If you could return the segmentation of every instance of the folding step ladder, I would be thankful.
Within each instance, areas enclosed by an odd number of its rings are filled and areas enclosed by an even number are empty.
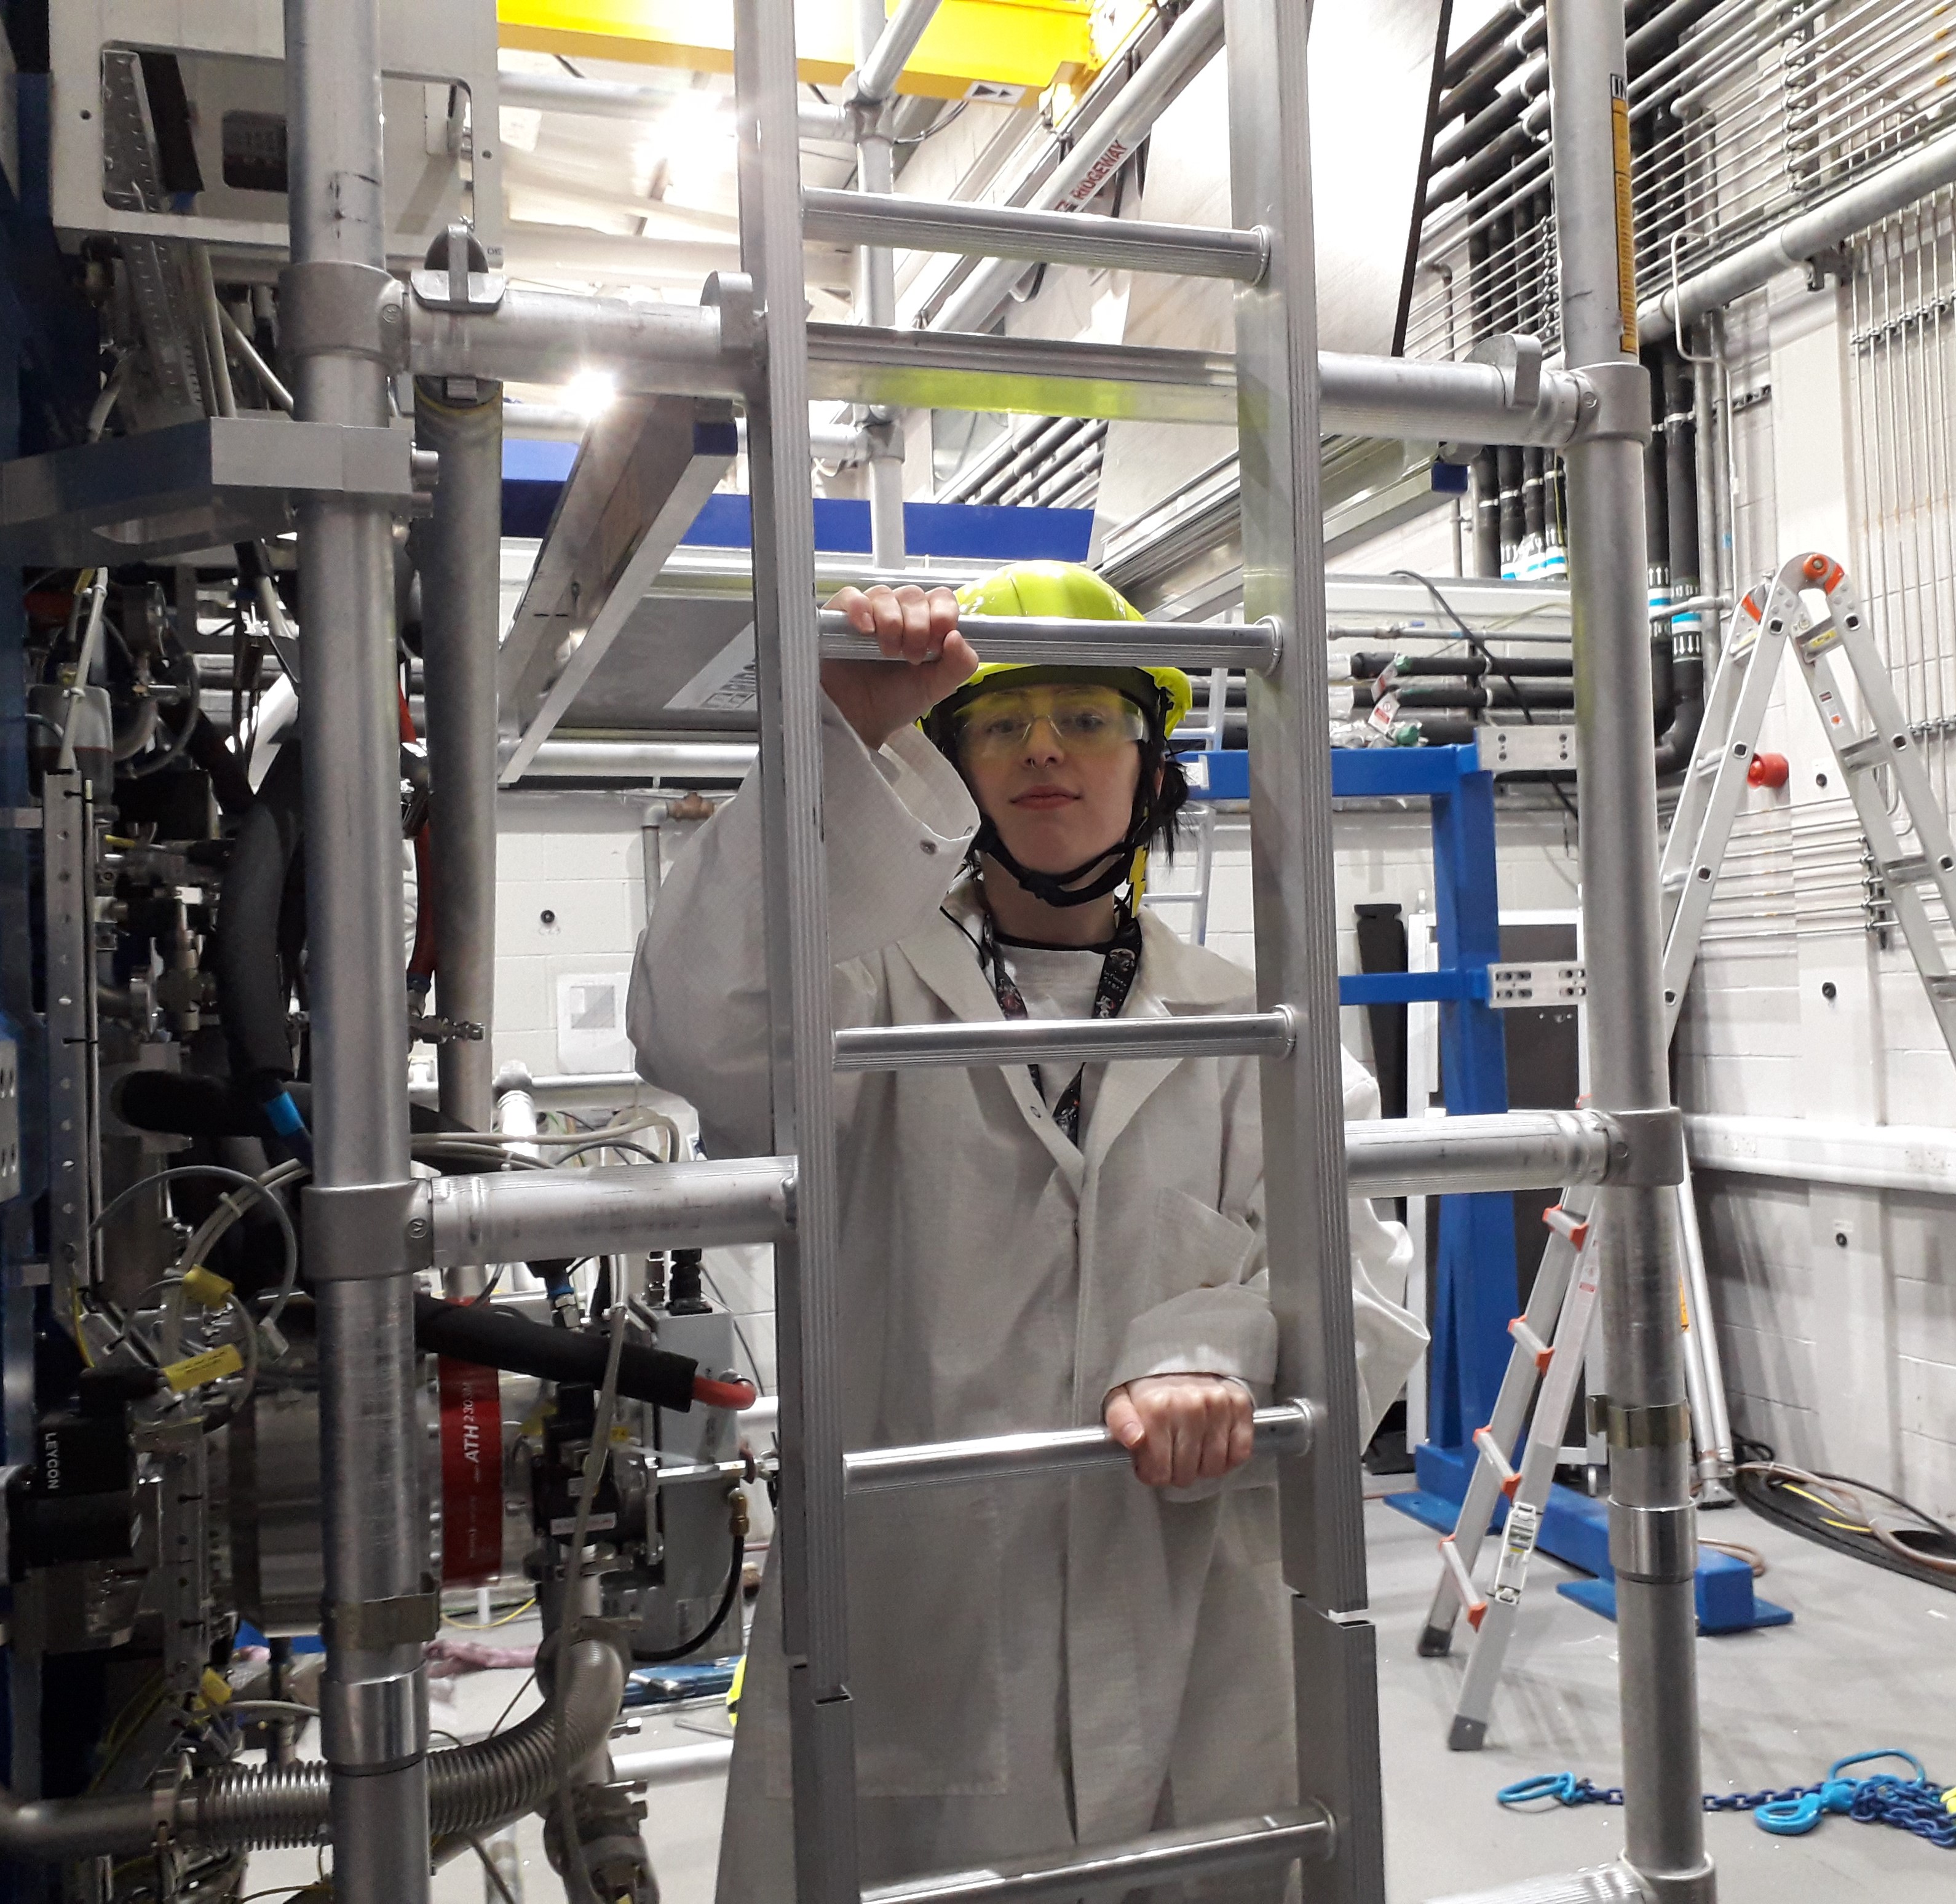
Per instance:
[[[1702,727],[1666,840],[1660,867],[1665,933],[1663,977],[1666,1040],[1674,1030],[1744,789],[1754,778],[1759,734],[1787,649],[1791,648],[1846,781],[1871,853],[1952,1057],[1956,1057],[1956,987],[1920,889],[1931,886],[1956,924],[1956,844],[1929,788],[1887,671],[1873,646],[1857,594],[1839,563],[1815,552],[1794,557],[1746,595],[1734,613]],[[1453,1750],[1481,1745],[1554,1468],[1594,1309],[1576,1269],[1588,1227],[1572,1213],[1587,1210],[1586,1193],[1569,1193],[1523,1316],[1510,1326],[1516,1342],[1491,1422],[1474,1436],[1479,1457],[1453,1533],[1441,1539],[1442,1572],[1418,1650],[1428,1657],[1444,1655],[1462,1611],[1478,1634],[1449,1733]],[[1689,1170],[1678,1192],[1685,1326],[1697,1352],[1686,1359],[1694,1422],[1718,1425],[1699,1438],[1702,1476],[1708,1439],[1730,1473],[1729,1435]],[[1493,1584],[1484,1597],[1472,1572],[1499,1496],[1511,1503]],[[1509,1461],[1543,1372],[1546,1372],[1519,1471]],[[1914,846],[1907,845],[1876,776],[1888,773]],[[1551,1311],[1560,1314],[1552,1351],[1538,1340]],[[1817,621],[1807,606],[1816,595],[1828,605]],[[1844,658],[1854,692],[1837,666]]]
[[[1189,251],[1176,269],[1245,279],[1241,237],[1253,228],[1270,261],[1236,295],[1239,428],[1259,453],[1243,459],[1244,624],[1238,626],[986,620],[986,658],[1166,664],[1249,670],[1259,1011],[1203,1021],[1204,1050],[1262,1056],[1271,1287],[1286,1392],[1308,1397],[1309,1449],[1296,1452],[1305,1408],[1268,1410],[1264,1438],[1294,1451],[1278,1467],[1299,1706],[1299,1807],[1282,1814],[1099,1847],[1068,1848],[1017,1874],[1012,1895],[1067,1895],[1113,1858],[1132,1883],[1311,1859],[1311,1895],[1337,1904],[1377,1904],[1383,1890],[1374,1631],[1365,1611],[1358,1416],[1344,1180],[1335,942],[1317,895],[1330,890],[1330,761],[1324,702],[1319,402],[1305,84],[1306,9],[1273,0],[1230,0],[1226,28],[1238,232]],[[1188,1049],[1189,1021],[1107,1025],[1036,1021],[934,1028],[926,1040],[895,1029],[833,1031],[821,812],[819,661],[825,655],[875,655],[834,616],[816,621],[808,435],[809,377],[792,0],[737,0],[736,73],[743,271],[752,279],[762,368],[747,398],[769,994],[778,1013],[773,1036],[775,1149],[798,1154],[795,1241],[776,1253],[783,1442],[781,1510],[785,1646],[789,1662],[798,1904],[858,1904],[853,1728],[847,1689],[843,1511],[852,1467],[841,1441],[837,1191],[831,1069],[1133,1055]],[[994,1895],[998,1872],[910,1877],[874,1889],[878,1904]],[[916,1450],[920,1478],[946,1471],[932,1450]],[[744,287],[721,281],[722,303],[739,302]]]

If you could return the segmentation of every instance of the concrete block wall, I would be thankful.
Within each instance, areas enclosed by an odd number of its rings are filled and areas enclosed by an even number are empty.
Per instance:
[[[1674,1048],[1679,1100],[1686,1110],[1870,1125],[1956,1124],[1956,1069],[1898,933],[1885,947],[1867,930],[1861,906],[1861,837],[1833,756],[1805,691],[1789,667],[1776,692],[1761,744],[1789,759],[1787,788],[1749,792]],[[1894,1487],[1932,1512],[1956,1517],[1956,1262],[1947,1241],[1948,1204],[1929,1195],[1706,1171],[1697,1184],[1718,1334],[1736,1426],[1794,1460]],[[1865,564],[1842,295],[1809,292],[1790,275],[1734,311],[1727,331],[1734,397],[1734,548],[1741,587],[1791,554],[1818,548],[1837,555],[1863,589],[1877,641],[1885,632],[1879,576],[1860,573]]]

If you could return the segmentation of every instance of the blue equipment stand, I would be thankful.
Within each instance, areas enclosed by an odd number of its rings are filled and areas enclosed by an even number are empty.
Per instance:
[[[1426,797],[1431,810],[1438,968],[1431,971],[1345,975],[1339,981],[1342,1006],[1437,1002],[1440,1006],[1443,1092],[1447,1110],[1457,1114],[1504,1113],[1509,1107],[1502,1018],[1490,1006],[1489,966],[1500,961],[1493,775],[1481,769],[1475,747],[1331,750],[1333,797]],[[1442,1196],[1430,1294],[1428,1439],[1414,1450],[1418,1489],[1384,1497],[1390,1507],[1443,1533],[1453,1531],[1477,1457],[1471,1435],[1490,1419],[1513,1345],[1506,1329],[1516,1309],[1513,1201],[1506,1192]],[[1563,1596],[1613,1619],[1615,1607],[1605,1504],[1558,1485],[1552,1488],[1538,1544],[1542,1551],[1596,1577],[1560,1585]],[[1703,1550],[1696,1573],[1699,1630],[1717,1634],[1790,1622],[1792,1613],[1755,1596],[1749,1565],[1730,1555]],[[1200,792],[1216,800],[1248,797],[1248,753],[1238,750],[1201,756]],[[1494,1524],[1504,1520],[1507,1501],[1500,1500]]]

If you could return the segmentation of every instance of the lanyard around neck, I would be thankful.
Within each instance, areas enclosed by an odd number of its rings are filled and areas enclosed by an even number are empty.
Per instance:
[[[1140,959],[1143,941],[1138,918],[1122,908],[1114,936],[1106,948],[1090,1015],[1096,1020],[1118,1017],[1131,990]],[[981,965],[992,985],[1002,1012],[1009,1019],[1024,1020],[1030,1015],[1023,996],[1004,959],[989,908],[981,908],[978,949]],[[1052,1107],[1055,1124],[1070,1141],[1078,1145],[1084,1067],[1083,1063]],[[1035,1088],[1045,1095],[1039,1066],[1029,1066]]]

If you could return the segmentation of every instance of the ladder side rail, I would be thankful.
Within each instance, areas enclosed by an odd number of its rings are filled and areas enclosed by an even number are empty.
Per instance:
[[[788,1662],[797,1896],[802,1904],[858,1904],[853,1723],[847,1692],[844,1467],[827,870],[822,841],[819,662],[812,605],[816,592],[793,0],[736,0],[736,86],[742,261],[762,310],[762,367],[747,391],[766,938],[775,1151],[797,1154],[796,1239],[775,1251],[781,1456],[780,1514],[784,1651]],[[723,310],[740,298],[740,287],[721,286]]]
[[[1687,1325],[1686,1367],[1701,1506],[1720,1505],[1730,1498],[1727,1486],[1734,1473],[1736,1456],[1709,1288],[1708,1269],[1697,1214],[1692,1173],[1687,1159],[1683,1179],[1677,1187],[1678,1224],[1684,1273]]]
[[[1751,644],[1751,658],[1737,695],[1730,728],[1724,734],[1702,824],[1683,865],[1678,866],[1666,851],[1666,872],[1682,879],[1665,939],[1662,969],[1664,1035],[1667,1050],[1699,948],[1702,931],[1747,782],[1747,776],[1787,640],[1784,616],[1775,616],[1770,604]]]
[[[1897,788],[1926,863],[1926,875],[1935,886],[1952,924],[1956,924],[1956,837],[1931,788],[1920,750],[1915,744],[1889,674],[1876,649],[1852,582],[1844,576],[1837,584],[1832,598],[1835,637],[1861,694],[1870,722],[1888,738]]]
[[[1664,906],[1662,927],[1667,939],[1676,916],[1677,895],[1708,813],[1717,755],[1726,737],[1737,731],[1737,715],[1744,688],[1750,676],[1755,644],[1738,639],[1743,610],[1735,610],[1709,694],[1696,747],[1686,771],[1660,858],[1660,879]]]
[[[1899,752],[1893,747],[1891,735],[1904,730],[1882,721],[1876,706],[1865,708],[1870,724],[1866,731],[1848,734],[1829,709],[1847,709],[1837,662],[1841,657],[1838,627],[1827,629],[1813,648],[1802,650],[1803,671],[1823,728],[1840,764],[1867,846],[1878,868],[1892,868],[1906,859],[1901,829],[1875,777],[1883,767],[1895,775],[1904,811],[1913,823],[1918,809],[1908,798],[1910,778],[1920,785],[1920,807],[1933,812],[1934,803],[1910,752]],[[1906,877],[1890,877],[1888,886],[1891,905],[1947,1039],[1952,1030],[1933,981],[1950,977],[1949,968],[1917,884]],[[1891,691],[1887,712],[1900,721]],[[1918,830],[1918,845],[1929,851]]]
[[[1595,1318],[1600,1252],[1592,1242],[1582,1250],[1558,1320],[1553,1353],[1530,1429],[1494,1579],[1486,1595],[1486,1608],[1458,1697],[1449,1742],[1451,1750],[1478,1750],[1482,1743],[1519,1606],[1522,1592],[1560,1455],[1562,1442]]]
[[[1511,1353],[1488,1430],[1491,1438],[1504,1454],[1513,1449],[1520,1438],[1538,1378],[1535,1356],[1518,1343]],[[1499,1477],[1484,1457],[1477,1460],[1450,1540],[1470,1575],[1488,1531],[1500,1490]],[[1524,1310],[1523,1320],[1533,1334],[1541,1336],[1562,1310],[1577,1252],[1568,1239],[1558,1233],[1551,1236]],[[1449,1576],[1443,1574],[1437,1585],[1418,1650],[1426,1657],[1444,1655],[1460,1608]]]
[[[1264,1060],[1261,1078],[1270,1296],[1279,1325],[1280,1387],[1322,1410],[1313,1452],[1279,1464],[1284,1578],[1292,1590],[1300,1792],[1324,1805],[1335,1822],[1333,1856],[1309,1888],[1319,1904],[1383,1904],[1383,1844],[1374,1629],[1364,1615],[1367,1600],[1353,1305],[1349,1280],[1336,946],[1328,898],[1333,889],[1329,728],[1323,714],[1327,643],[1323,589],[1317,313],[1306,38],[1309,10],[1282,0],[1226,0],[1232,225],[1270,233],[1271,265],[1262,281],[1237,291],[1235,308],[1245,620],[1273,617],[1285,636],[1277,666],[1248,682],[1252,861],[1259,1005],[1287,1005],[1298,1015],[1299,1046],[1289,1061]]]

